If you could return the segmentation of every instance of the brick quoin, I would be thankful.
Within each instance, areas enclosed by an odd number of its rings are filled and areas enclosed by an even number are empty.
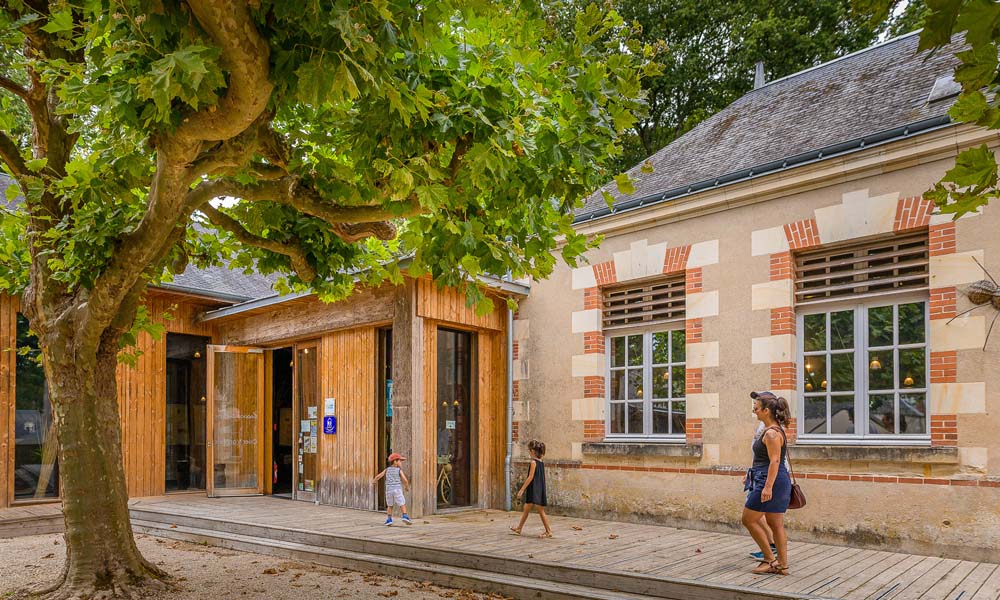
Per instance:
[[[665,253],[664,263],[662,273],[666,274],[671,273],[676,273],[684,270],[690,251],[690,245],[668,248]]]
[[[616,271],[615,272],[614,260],[593,265],[593,269],[598,286],[602,286],[612,284],[617,282]]]
[[[605,398],[605,378],[602,376],[584,376],[584,398]]]
[[[519,401],[519,392],[520,382],[516,380],[512,382],[512,397],[513,401]]]
[[[689,368],[685,370],[685,383],[686,395],[703,393],[703,370],[699,368]]]
[[[931,415],[931,446],[944,446],[953,447],[958,445],[957,415]]]
[[[953,383],[957,382],[957,351],[932,351],[930,354],[930,379],[931,383]]]
[[[955,287],[931,288],[929,295],[930,319],[934,320],[939,319],[949,319],[955,317],[957,313],[957,290]]]
[[[605,423],[601,420],[584,420],[584,441],[599,441],[604,438],[605,430]]]
[[[702,270],[701,266],[685,270],[685,293],[699,293],[703,291]]]
[[[770,389],[785,390],[792,389],[796,389],[796,363],[792,362],[784,362],[780,363],[770,363]]]
[[[519,344],[517,341],[513,341],[515,342],[512,342],[512,359],[516,361],[519,357]]]
[[[603,301],[601,292],[599,287],[591,287],[584,290],[584,310],[595,309],[599,309],[603,308]]]
[[[793,278],[791,252],[782,252],[780,253],[774,253],[770,255],[770,281],[775,281]]]
[[[894,232],[900,232],[927,227],[929,224],[934,205],[932,201],[917,197],[903,198],[898,201],[896,214],[894,222]]]
[[[795,250],[812,247],[820,244],[818,229],[815,219],[808,219],[786,224],[784,228],[786,236],[790,249]]]
[[[512,437],[513,441],[518,441],[520,438],[520,423],[515,420],[512,424]]]
[[[685,441],[688,444],[697,445],[701,445],[703,440],[702,435],[702,419],[687,418],[686,422]]]
[[[605,340],[604,335],[598,331],[596,332],[588,332],[584,333],[584,354],[603,354],[605,351]]]
[[[929,256],[937,256],[955,253],[957,251],[956,238],[956,231],[954,221],[949,223],[938,225],[933,225],[929,227]]]
[[[685,320],[685,333],[686,343],[699,343],[703,341],[703,326],[701,318],[695,318]]]
[[[795,314],[792,307],[784,307],[780,308],[772,308],[770,311],[770,323],[771,335],[795,334]]]

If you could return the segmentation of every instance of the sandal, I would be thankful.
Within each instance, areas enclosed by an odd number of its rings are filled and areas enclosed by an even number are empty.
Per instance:
[[[774,574],[785,576],[789,574],[788,569],[788,565],[780,565],[777,559],[770,561],[761,561],[757,568],[753,569],[752,573],[761,575]]]
[[[519,536],[521,535],[521,531],[512,527],[510,527],[510,535],[515,535]]]
[[[541,534],[540,533],[539,538],[543,538],[547,539],[548,538],[552,538],[553,536],[551,532],[545,532]]]

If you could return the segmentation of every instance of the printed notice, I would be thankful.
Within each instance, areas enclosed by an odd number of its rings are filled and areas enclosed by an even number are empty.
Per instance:
[[[324,403],[324,416],[331,416],[335,415],[336,402],[335,398],[325,398]]]
[[[318,407],[314,406],[311,406],[307,408],[308,416],[308,418],[313,419],[317,418],[317,415]]]
[[[447,420],[446,423],[446,429],[450,430],[454,430],[456,427],[456,422],[453,420]]]
[[[300,432],[305,433],[309,433],[310,431],[310,420],[301,420],[300,423]]]

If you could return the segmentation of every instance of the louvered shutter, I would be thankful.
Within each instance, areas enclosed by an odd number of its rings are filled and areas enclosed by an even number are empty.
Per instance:
[[[682,276],[651,282],[603,289],[603,329],[607,331],[611,330],[683,321],[685,317],[685,280]]]
[[[844,299],[856,299],[879,295],[925,290],[929,289],[928,233],[924,232],[910,234],[799,253],[795,254],[795,303],[799,306]]]

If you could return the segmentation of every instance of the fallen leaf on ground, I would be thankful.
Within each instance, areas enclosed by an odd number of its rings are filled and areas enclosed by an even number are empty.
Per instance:
[[[275,575],[277,574],[277,570],[273,568],[267,568],[262,571],[263,574],[270,575]]]
[[[619,536],[616,534],[610,534],[607,538],[613,540],[618,538]]]
[[[393,597],[397,596],[399,592],[395,590],[390,590],[392,591],[381,592],[380,591],[378,595],[386,598]]]
[[[583,527],[579,526],[572,526],[571,528],[576,531],[582,531],[583,529]]]
[[[52,553],[50,553],[46,555],[41,558],[45,559],[51,558],[55,555]]]
[[[695,553],[700,553],[703,551],[700,548],[695,550]]]

